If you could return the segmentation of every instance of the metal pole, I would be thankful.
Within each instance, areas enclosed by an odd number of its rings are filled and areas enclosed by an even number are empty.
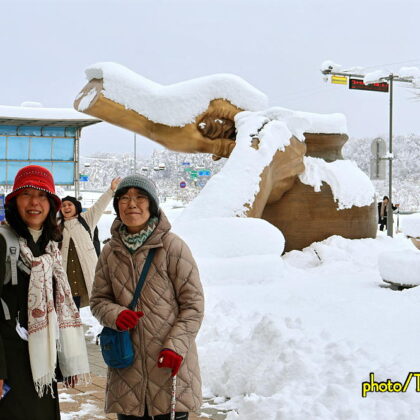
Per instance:
[[[133,173],[136,173],[136,133],[134,133],[134,162],[133,167],[134,169]]]
[[[78,201],[80,194],[80,166],[79,161],[80,157],[79,142],[80,134],[80,130],[76,130],[75,143],[74,154],[75,164],[74,177],[75,197]]]
[[[390,73],[389,80],[390,86],[389,117],[389,154],[388,158],[389,162],[389,194],[388,192],[389,200],[387,212],[387,235],[393,238],[393,221],[392,198],[392,162],[393,164],[392,153],[393,149],[392,144],[392,140],[393,132],[392,134],[393,126],[392,124],[393,120],[393,81],[394,75]]]

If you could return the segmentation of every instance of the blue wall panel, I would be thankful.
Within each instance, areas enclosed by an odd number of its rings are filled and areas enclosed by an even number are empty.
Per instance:
[[[1,126],[0,124],[0,135],[17,135],[17,127],[15,126],[11,126],[5,125]]]
[[[64,137],[65,135],[65,127],[42,127],[42,136],[60,137]]]
[[[17,128],[17,134],[20,136],[41,136],[41,127],[31,126],[20,126],[18,127]]]
[[[6,159],[12,159],[25,160],[29,159],[29,137],[14,137],[10,136],[7,140],[8,145],[7,148],[7,154]]]
[[[0,136],[0,159],[6,159],[6,137],[2,136]]]
[[[75,137],[77,133],[77,129],[73,127],[64,127],[10,126],[0,125],[0,185],[5,184],[12,185],[16,174],[19,169],[30,164],[34,164],[42,166],[52,171],[56,184],[74,185],[74,157]]]
[[[74,139],[66,138],[53,138],[53,147],[52,160],[72,160],[74,155]]]
[[[30,159],[43,160],[51,160],[52,152],[52,138],[45,138],[39,137],[41,138],[31,138],[31,144]]]
[[[72,185],[74,182],[74,166],[73,162],[54,162],[53,165],[53,169],[54,179],[56,184],[67,184]]]

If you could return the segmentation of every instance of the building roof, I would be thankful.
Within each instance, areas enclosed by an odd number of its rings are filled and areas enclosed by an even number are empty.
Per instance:
[[[80,128],[101,122],[101,120],[87,115],[70,108],[51,108],[20,106],[6,106],[0,105],[0,125],[29,126],[54,126],[75,127]]]

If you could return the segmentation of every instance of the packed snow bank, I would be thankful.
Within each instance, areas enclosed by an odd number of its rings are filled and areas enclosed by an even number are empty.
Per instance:
[[[379,269],[381,277],[386,281],[402,285],[420,285],[420,251],[416,250],[403,250],[405,251],[393,252],[385,252],[379,255]]]
[[[261,219],[253,218],[239,219],[241,218],[211,218],[204,220],[192,220],[186,224],[181,224],[176,220],[173,224],[173,231],[185,239],[197,257],[219,257],[224,258],[245,257],[273,253],[279,255],[278,249],[284,247],[284,238],[281,231],[266,221]]]
[[[375,192],[374,187],[367,175],[358,168],[355,162],[347,160],[337,160],[333,162],[327,162],[323,159],[311,157],[304,157],[305,172],[299,176],[300,181],[305,184],[312,186],[316,192],[320,191],[323,182],[327,183],[331,188],[334,198],[338,205],[338,210],[350,208],[353,206],[361,207],[371,205],[375,198]]]
[[[218,407],[231,410],[227,419],[253,420],[257,419],[369,420],[383,418],[394,420],[417,418],[418,395],[413,381],[406,393],[369,393],[365,399],[361,397],[362,382],[369,380],[369,373],[374,372],[376,381],[395,380],[403,383],[409,371],[418,372],[420,340],[418,330],[420,287],[398,292],[379,286],[383,284],[378,267],[378,257],[383,252],[406,252],[414,247],[403,235],[390,238],[380,233],[376,239],[349,240],[338,236],[313,244],[302,251],[291,251],[281,258],[269,254],[281,238],[264,226],[252,225],[253,219],[236,218],[205,223],[188,232],[187,224],[178,232],[189,244],[198,263],[206,299],[205,319],[197,339],[205,397],[214,397]],[[87,308],[82,308],[82,319],[90,327],[89,336],[101,330]],[[225,228],[244,236],[240,239],[231,238],[225,245],[224,240],[230,236],[228,231],[223,235],[211,234],[211,225],[221,232]],[[253,261],[260,258],[273,258],[250,273]],[[240,244],[241,240],[254,245],[255,255],[250,252],[250,245]],[[164,208],[172,222],[176,214]],[[258,229],[267,236],[267,240],[257,236]],[[206,264],[213,257],[214,264]]]
[[[394,251],[412,249],[412,245],[403,237],[392,239],[382,236],[375,239],[351,240],[336,236],[310,246],[302,251],[293,251],[282,258],[286,263],[282,277],[268,281],[271,266],[259,272],[260,281],[251,284],[226,281],[219,284],[212,283],[212,271],[199,265],[206,293],[206,315],[198,340],[205,396],[217,398],[219,408],[233,410],[226,418],[246,420],[260,418],[269,419],[369,420],[386,416],[387,420],[415,417],[417,397],[414,384],[406,394],[369,394],[364,400],[361,396],[362,381],[368,381],[370,372],[374,372],[378,381],[394,380],[403,381],[410,370],[415,370],[419,360],[417,349],[420,339],[413,332],[417,330],[416,318],[420,313],[417,302],[419,292],[415,289],[402,293],[380,288],[381,280],[378,269],[378,255],[385,250]]]
[[[420,238],[420,214],[413,214],[411,215],[405,216],[403,220],[402,218],[401,228],[405,235],[415,238]]]
[[[281,254],[284,249],[285,241],[281,231],[269,223],[261,219],[251,218],[211,218],[192,221],[188,223],[178,223],[178,219],[174,222],[173,231],[178,234],[187,242],[193,253],[201,270],[206,272],[212,284],[218,283],[223,285],[227,282],[241,284],[258,283],[280,279],[284,272],[284,264],[281,258]],[[260,274],[267,266],[271,267],[270,273],[263,279]]]
[[[268,99],[265,95],[240,77],[232,74],[220,74],[203,77],[171,85],[164,86],[147,79],[119,64],[110,62],[96,63],[85,70],[86,75],[88,80],[97,79],[103,79],[104,96],[137,112],[155,122],[172,126],[182,126],[194,122],[195,118],[207,109],[210,101],[217,99],[225,99],[240,108],[248,110],[259,110],[267,107]],[[86,109],[90,103],[85,102],[81,105]]]

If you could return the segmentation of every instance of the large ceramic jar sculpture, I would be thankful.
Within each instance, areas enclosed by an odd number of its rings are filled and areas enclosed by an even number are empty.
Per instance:
[[[212,154],[214,159],[229,158],[235,146],[235,116],[243,110],[259,111],[263,109],[265,96],[247,83],[232,75],[219,78],[181,83],[165,87],[157,84],[113,63],[106,63],[87,70],[89,81],[76,98],[74,105],[76,109],[149,138],[173,151]],[[300,178],[306,171],[305,156],[321,158],[329,163],[342,158],[341,149],[348,136],[344,134],[304,133],[304,142],[291,134],[289,144],[282,150],[275,152],[271,161],[260,174],[260,187],[252,202],[245,205],[247,216],[265,219],[282,231],[286,241],[285,251],[304,248],[313,242],[323,240],[332,235],[340,235],[347,238],[373,238],[376,234],[376,206],[372,198],[367,205],[355,206],[341,210],[329,185],[325,182],[317,193],[312,186],[301,182]],[[258,149],[259,141],[257,134],[249,146]],[[159,107],[173,105],[169,112],[159,113]],[[187,115],[189,108],[199,109],[192,117]],[[159,114],[161,119],[152,117]],[[107,69],[107,78],[103,75]],[[140,80],[132,83],[136,77]],[[171,112],[177,117],[172,118]]]

